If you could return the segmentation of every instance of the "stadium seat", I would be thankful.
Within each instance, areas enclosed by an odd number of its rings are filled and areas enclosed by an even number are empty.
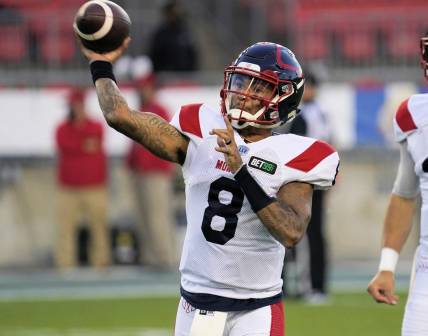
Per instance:
[[[76,48],[75,43],[75,39],[72,28],[72,23],[76,8],[78,7],[77,0],[72,0],[76,7],[74,8],[69,4],[62,6],[62,1],[49,1],[48,6],[41,6],[37,8],[28,8],[24,6],[22,10],[27,21],[29,28],[37,41],[38,58],[44,63],[59,63],[63,64],[72,60],[75,54]],[[79,4],[83,1],[79,0]]]
[[[375,37],[373,32],[369,30],[364,31],[350,31],[346,32],[342,35],[342,39],[341,43],[343,55],[346,59],[350,61],[355,62],[367,61],[371,59],[375,56],[375,46],[376,48],[374,37]]]
[[[40,44],[41,54],[42,60],[46,63],[58,63],[63,64],[71,61],[74,57],[76,51],[75,36],[70,32],[66,32],[64,33],[60,33],[46,34],[41,37]]]
[[[298,38],[296,52],[304,58],[308,60],[321,59],[328,57],[329,53],[329,47],[330,47],[327,34],[320,32],[314,32],[310,34],[309,33],[303,34]]]
[[[27,45],[27,36],[25,28],[22,26],[10,25],[0,25],[0,61],[6,61],[14,63],[18,63],[22,62],[26,55]]]
[[[265,9],[267,17],[267,23],[271,32],[284,32],[286,29],[287,16],[286,14],[287,12],[285,3],[281,0],[269,0]]]
[[[408,25],[403,29],[391,29],[387,34],[387,43],[388,51],[389,55],[395,58],[413,58],[419,56],[419,39],[423,34],[416,28]]]

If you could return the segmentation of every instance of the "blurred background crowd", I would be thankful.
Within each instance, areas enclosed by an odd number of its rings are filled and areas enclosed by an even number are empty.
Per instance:
[[[266,0],[204,1],[182,0],[178,9],[168,8],[161,9],[165,1],[119,0],[115,1],[127,10],[132,20],[132,43],[128,54],[133,57],[143,54],[155,56],[155,70],[176,70],[184,72],[198,70],[197,79],[202,79],[212,71],[222,70],[240,50],[255,41],[270,40],[279,42],[290,47],[305,62],[317,61],[328,65],[332,80],[357,80],[365,76],[380,80],[413,79],[418,55],[413,43],[426,30],[426,2],[422,0],[376,0],[372,1],[358,0],[351,3],[339,0]],[[56,84],[63,81],[70,83],[81,83],[86,77],[85,63],[76,49],[71,23],[77,9],[84,1],[77,0],[1,0],[0,5],[1,46],[0,57],[2,64],[2,83],[9,85],[37,85]],[[178,47],[184,52],[175,59],[176,69],[163,68],[162,64],[167,56],[160,54],[162,42],[154,42],[154,38],[172,46]],[[169,21],[169,26],[155,32],[161,21]],[[380,72],[375,74],[369,70],[375,69]]]
[[[324,234],[328,243],[327,252],[331,267],[356,261],[373,272],[379,254],[382,219],[394,178],[398,152],[392,141],[392,117],[399,103],[414,92],[427,92],[419,66],[419,39],[428,29],[426,0],[234,0],[207,0],[155,1],[117,0],[132,19],[131,44],[126,56],[116,66],[116,74],[133,107],[154,111],[168,119],[184,103],[203,101],[219,104],[219,90],[223,82],[223,70],[240,50],[257,41],[277,42],[293,50],[305,69],[317,77],[317,100],[329,120],[330,140],[341,153],[341,169],[336,186],[324,201]],[[142,265],[150,269],[175,270],[185,227],[183,189],[179,168],[155,160],[125,138],[107,127],[103,121],[91,83],[87,63],[78,50],[72,28],[73,17],[84,0],[0,0],[0,269],[61,267],[66,268],[89,264],[99,267],[114,265]],[[63,152],[58,133],[62,123],[69,125],[70,139],[83,139],[67,152]],[[70,177],[60,167],[68,155],[76,172],[96,166],[93,176]],[[403,253],[403,260],[410,260],[416,237],[414,233]],[[77,215],[74,223],[61,223],[72,216],[63,208],[73,204]],[[75,231],[72,241],[59,240],[65,227]],[[70,116],[76,113],[76,102],[84,115],[82,121]],[[69,256],[64,256],[65,246],[69,246]]]

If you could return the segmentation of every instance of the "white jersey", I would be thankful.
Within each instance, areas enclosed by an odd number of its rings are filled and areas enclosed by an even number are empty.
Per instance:
[[[188,292],[211,294],[232,299],[266,298],[279,294],[282,289],[281,275],[283,264],[285,249],[270,233],[252,210],[247,199],[228,168],[223,154],[214,150],[217,145],[217,136],[208,134],[214,128],[225,128],[224,120],[220,112],[201,104],[185,105],[173,118],[171,124],[190,139],[183,170],[186,196],[187,228],[180,265],[182,288]],[[248,169],[269,196],[275,197],[281,186],[293,181],[312,183],[316,188],[327,189],[333,185],[337,171],[339,160],[337,152],[328,144],[314,139],[290,134],[283,134],[269,137],[258,142],[246,144],[236,131],[235,140],[244,163],[248,164]]]
[[[398,109],[394,119],[394,135],[397,142],[407,141],[407,147],[414,163],[414,171],[419,179],[419,184],[422,200],[420,228],[420,236],[421,253],[428,256],[428,94],[415,94],[401,104]]]

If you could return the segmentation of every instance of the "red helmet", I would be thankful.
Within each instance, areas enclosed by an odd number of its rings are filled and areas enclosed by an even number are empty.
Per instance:
[[[428,33],[426,36],[421,38],[420,41],[421,61],[421,66],[424,72],[424,75],[427,80],[428,78]]]
[[[304,81],[302,69],[293,52],[287,48],[278,44],[265,42],[259,42],[245,49],[231,65],[225,69],[223,87],[221,91],[221,102],[222,112],[230,117],[233,127],[238,129],[250,126],[261,128],[274,128],[294,118],[298,112],[298,108],[304,89]],[[261,108],[253,114],[244,110],[245,101],[251,100],[259,100]],[[235,103],[233,97],[240,97],[240,104]],[[258,95],[258,91],[263,94]]]

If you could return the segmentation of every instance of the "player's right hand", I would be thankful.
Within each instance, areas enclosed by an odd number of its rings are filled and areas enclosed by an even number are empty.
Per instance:
[[[235,173],[242,165],[242,159],[239,153],[238,147],[234,138],[234,131],[232,126],[227,116],[223,116],[226,125],[226,129],[213,129],[210,131],[210,135],[217,135],[217,147],[214,149],[219,152],[224,154],[225,160],[232,173]]]
[[[368,286],[367,290],[374,300],[379,303],[383,303],[393,305],[397,304],[399,297],[395,293],[395,287],[394,274],[389,271],[379,271],[370,282]]]
[[[130,37],[127,37],[123,42],[121,46],[115,50],[106,53],[100,54],[88,49],[85,47],[83,45],[77,37],[77,39],[80,46],[82,52],[86,57],[89,61],[97,61],[95,60],[107,61],[111,63],[113,63],[119,59],[127,48],[128,48],[130,41]]]

